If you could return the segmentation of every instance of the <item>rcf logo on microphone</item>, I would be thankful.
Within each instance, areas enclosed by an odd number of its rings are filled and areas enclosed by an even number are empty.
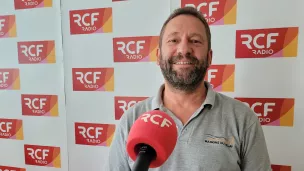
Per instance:
[[[72,68],[73,80],[73,91],[114,91],[114,68]]]
[[[15,15],[2,15],[4,16],[0,16],[0,38],[16,37],[17,32],[16,31],[16,20]]]
[[[8,166],[1,166],[0,164],[0,171],[26,171],[26,169],[24,168],[20,168]]]
[[[157,50],[159,37],[157,36],[141,36],[139,37],[125,37],[113,38],[113,46],[114,62],[143,62],[156,61],[156,52]]]
[[[22,107],[22,115],[35,116],[58,116],[59,112],[58,111],[58,96],[56,95],[37,95],[23,94],[21,95]]]
[[[75,125],[75,138],[76,144],[84,145],[101,146],[105,146],[109,147],[111,145],[115,130],[115,125],[113,124],[107,124],[87,123],[82,123],[76,122]]]
[[[23,124],[22,120],[14,119],[8,119],[0,118],[0,138],[7,139],[23,140],[24,139],[23,132]]]
[[[18,49],[18,58],[19,64],[26,64],[45,63],[54,63],[56,62],[55,55],[55,42],[53,41],[28,41],[26,42],[19,42],[17,43]]]
[[[52,7],[52,0],[14,0],[14,5],[16,10],[22,9],[39,8],[48,7]]]
[[[238,97],[234,98],[242,102],[252,109],[256,114],[258,117],[261,124],[261,125],[276,126],[293,126],[294,116],[294,99],[288,98],[249,98]]]
[[[12,68],[14,69],[0,69],[0,90],[20,90],[20,78],[19,69]]]
[[[202,12],[202,13],[206,19],[209,25],[221,25],[236,24],[237,3],[237,1],[235,0],[185,0],[181,0],[181,7],[187,7],[187,6],[196,8],[198,11]]]
[[[104,33],[108,33],[112,32],[113,28],[112,23],[112,8],[97,8],[93,9],[73,10],[69,12],[70,20],[70,31],[71,35],[80,34],[87,34]]]
[[[24,147],[25,160],[25,164],[30,165],[43,166],[50,167],[61,168],[61,162],[60,151],[60,147],[45,146],[37,145],[33,145],[25,144]]]
[[[131,128],[128,135],[126,143],[126,147],[129,157],[133,160],[131,165],[133,165],[136,160],[141,156],[138,156],[138,152],[137,147],[141,147],[145,148],[145,145],[141,146],[144,144],[149,145],[157,154],[150,157],[155,157],[148,166],[151,168],[159,167],[167,160],[175,148],[178,136],[177,128],[175,123],[173,119],[166,113],[160,110],[151,110],[153,111],[148,111],[142,114],[136,119]]]
[[[286,27],[284,28],[274,28],[262,29],[240,30],[236,30],[236,58],[255,58],[278,57],[296,57],[298,48],[298,27]]]
[[[132,106],[137,103],[148,98],[149,97],[126,97],[120,96],[116,96],[114,97],[115,111],[115,120],[119,120],[121,117],[126,111],[127,110]]]
[[[144,121],[146,123],[152,123],[161,127],[161,128],[166,127],[170,127],[174,124],[176,123],[173,123],[165,117],[161,116],[163,115],[155,114],[145,113],[139,117],[139,119]]]
[[[272,171],[292,171],[292,167],[291,166],[279,165],[271,165]]]
[[[227,65],[211,65],[208,69],[205,77],[205,81],[208,81],[212,86],[215,91],[229,92],[233,92],[234,91],[235,65],[233,64],[229,64]]]

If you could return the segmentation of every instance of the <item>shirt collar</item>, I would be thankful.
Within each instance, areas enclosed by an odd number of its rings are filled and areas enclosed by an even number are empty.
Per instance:
[[[206,98],[203,103],[202,106],[209,105],[211,106],[211,110],[215,104],[215,99],[216,93],[213,89],[210,83],[206,81],[204,81],[205,85],[207,88],[207,93]],[[153,98],[152,103],[152,110],[154,110],[159,109],[161,105],[163,105],[162,97],[163,91],[166,85],[162,84],[159,89],[157,95]]]

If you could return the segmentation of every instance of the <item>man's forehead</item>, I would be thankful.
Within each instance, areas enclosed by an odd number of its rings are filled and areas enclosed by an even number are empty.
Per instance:
[[[187,32],[187,36],[192,37],[197,36],[198,37],[202,37],[203,39],[204,36],[205,35],[199,32],[194,32],[196,31],[192,32]],[[168,31],[167,34],[167,36],[179,36],[183,34],[185,34],[179,31],[170,31],[172,32]]]
[[[164,35],[169,36],[173,36],[186,33],[191,36],[200,36],[205,37],[206,32],[205,27],[201,21],[193,16],[177,16],[168,22],[164,31]],[[185,17],[191,17],[189,18],[183,18]]]

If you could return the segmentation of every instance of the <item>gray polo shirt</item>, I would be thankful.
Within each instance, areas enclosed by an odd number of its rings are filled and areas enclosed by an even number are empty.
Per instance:
[[[165,85],[161,86],[158,93],[155,97],[151,97],[134,105],[125,112],[121,118],[120,122],[116,129],[112,143],[110,147],[108,160],[105,171],[130,171],[134,163],[128,156],[126,152],[126,142],[130,128],[136,119],[142,114],[148,111],[156,109],[162,110],[171,116],[174,120],[178,129],[178,140],[175,148],[168,160],[160,168],[149,169],[149,171],[271,171],[271,165],[262,128],[256,115],[251,109],[239,101],[214,91],[208,82],[204,82],[208,88],[206,100],[202,104],[200,108],[194,113],[189,121],[185,125],[170,111],[163,106],[161,96]]]

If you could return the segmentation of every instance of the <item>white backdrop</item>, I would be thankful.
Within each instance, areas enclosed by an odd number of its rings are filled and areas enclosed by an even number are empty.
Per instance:
[[[163,80],[161,73],[155,62],[155,55],[158,37],[163,22],[175,8],[186,5],[195,6],[205,14],[210,24],[212,34],[213,64],[206,77],[217,91],[247,103],[259,116],[265,134],[270,156],[274,171],[285,170],[300,171],[304,170],[304,164],[300,161],[304,154],[304,124],[303,92],[300,88],[304,86],[304,78],[299,74],[304,73],[303,47],[304,13],[302,9],[304,2],[300,0],[287,1],[281,0],[270,0],[266,2],[261,0],[195,0],[131,0],[127,1],[97,0],[78,1],[74,0],[13,0],[0,1],[0,152],[0,171],[14,167],[32,171],[57,170],[84,171],[82,170],[100,171],[106,161],[115,126],[124,110],[135,103],[150,96],[154,96]],[[14,31],[13,19],[8,19],[5,15],[15,15],[16,35]],[[52,164],[51,167],[39,166],[38,162]],[[273,57],[259,53],[259,52],[273,52]],[[60,147],[60,155],[52,155],[58,153],[54,147]],[[31,157],[32,148],[38,154]],[[253,42],[249,43],[247,48],[246,43],[251,37]],[[36,145],[28,150],[25,145]],[[10,68],[19,69],[15,71],[7,70]],[[14,89],[9,89],[9,85],[13,85]],[[35,43],[30,41],[45,41]],[[42,63],[44,57],[46,62]],[[20,84],[18,88],[18,77]]]
[[[0,5],[0,36],[0,66],[0,151],[0,170],[3,171],[7,169],[19,171],[25,169],[28,171],[48,171],[55,170],[68,171],[68,165],[67,136],[64,85],[63,51],[62,46],[60,1],[43,0],[37,1],[7,0],[1,0]],[[14,77],[13,72],[6,72],[10,68],[18,70],[17,78],[15,82],[10,82]],[[17,85],[21,85],[15,89],[8,89],[7,85]],[[15,16],[15,20],[9,19],[4,15],[11,15]],[[4,37],[8,31],[10,33],[8,37]],[[49,165],[47,166],[38,166],[40,165]],[[20,122],[14,123],[15,120]]]

